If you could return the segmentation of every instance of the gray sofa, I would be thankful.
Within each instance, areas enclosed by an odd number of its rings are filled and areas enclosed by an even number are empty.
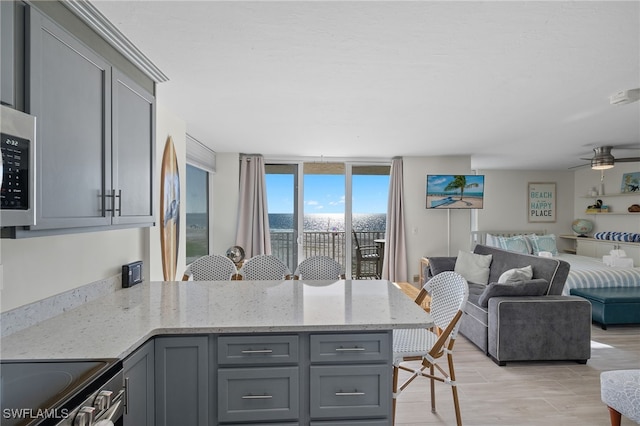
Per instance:
[[[547,258],[507,251],[483,245],[477,245],[472,252],[483,255],[492,255],[488,285],[469,282],[469,295],[459,331],[488,355],[499,365],[504,365],[509,361],[572,360],[585,364],[590,357],[591,304],[581,297],[561,295],[570,267],[567,262],[553,258]],[[532,266],[533,279],[512,284],[497,284],[498,278],[508,269]],[[457,257],[430,257],[429,268],[425,275],[430,277],[447,270],[454,270]]]

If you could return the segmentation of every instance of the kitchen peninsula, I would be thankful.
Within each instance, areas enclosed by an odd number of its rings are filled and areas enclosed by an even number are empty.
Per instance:
[[[142,352],[147,360],[155,358],[149,400],[161,401],[145,419],[155,416],[155,424],[170,424],[180,418],[184,425],[192,415],[193,424],[255,423],[261,421],[279,421],[285,424],[357,424],[358,419],[370,425],[390,424],[391,409],[391,345],[393,329],[427,327],[432,325],[431,317],[390,282],[381,280],[343,280],[329,281],[151,282],[120,290],[1,339],[1,359],[93,359],[116,358],[124,360],[125,376]],[[176,397],[191,390],[196,393],[186,398]],[[195,386],[186,388],[181,379]]]

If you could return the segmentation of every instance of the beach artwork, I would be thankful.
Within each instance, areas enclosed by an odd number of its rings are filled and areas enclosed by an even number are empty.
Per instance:
[[[484,175],[428,175],[426,189],[426,208],[431,209],[483,209],[484,185]]]
[[[161,173],[160,223],[161,231],[161,244],[163,275],[165,281],[174,281],[176,276],[179,242],[180,212],[180,182],[177,158],[173,142],[170,135],[166,142],[163,154]]]

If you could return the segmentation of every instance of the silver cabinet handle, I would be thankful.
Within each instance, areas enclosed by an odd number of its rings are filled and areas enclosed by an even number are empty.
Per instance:
[[[128,411],[129,405],[129,377],[125,377],[124,382],[124,399],[124,414],[129,414],[129,409]]]
[[[363,392],[359,392],[355,391],[353,392],[337,392],[336,391],[335,396],[361,396],[366,394]]]
[[[240,398],[244,399],[271,399],[274,397],[271,395],[245,395]]]
[[[339,347],[341,348],[335,348],[335,351],[341,352],[360,351],[364,351],[365,349],[366,348],[357,347],[349,348],[345,348]]]
[[[241,353],[246,354],[264,354],[273,353],[273,350],[269,349],[264,349],[260,350],[242,350]]]

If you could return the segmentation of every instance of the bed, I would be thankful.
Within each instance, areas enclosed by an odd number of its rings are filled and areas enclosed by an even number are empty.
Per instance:
[[[569,295],[572,288],[600,288],[623,287],[640,287],[640,266],[626,268],[606,266],[601,259],[565,253],[553,253],[559,258],[568,262],[571,267],[562,294]],[[472,248],[475,244],[482,244],[507,249],[510,249],[499,244],[507,240],[516,241],[520,237],[545,236],[546,232],[542,230],[526,231],[475,231],[471,233]],[[532,254],[530,241],[527,246]],[[515,246],[516,250],[524,247],[520,246]],[[553,247],[546,247],[551,251]]]

